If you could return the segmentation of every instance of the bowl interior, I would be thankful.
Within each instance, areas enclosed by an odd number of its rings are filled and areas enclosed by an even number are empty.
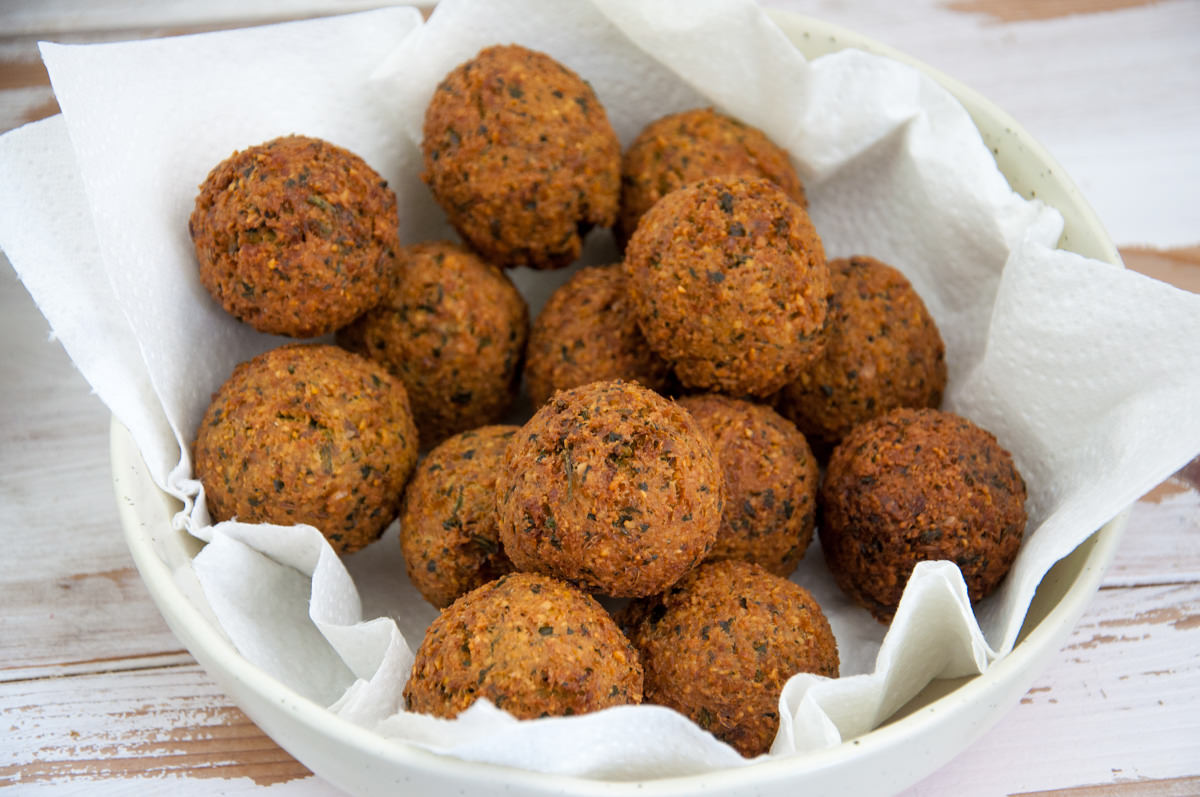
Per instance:
[[[746,769],[640,783],[599,781],[534,773],[446,758],[384,739],[342,719],[271,678],[242,658],[217,626],[190,572],[190,562],[203,543],[171,525],[179,504],[154,484],[127,430],[114,419],[111,440],[114,480],[126,539],[144,581],[172,630],[247,714],[288,751],[331,783],[356,794],[389,793],[402,782],[415,793],[453,786],[482,793],[514,790],[528,793],[629,794],[741,793],[751,784],[761,793],[791,793],[801,783],[811,793],[887,794],[905,787],[949,760],[1007,710],[1029,686],[1045,659],[1054,653],[1086,607],[1112,557],[1124,526],[1123,516],[1107,524],[1050,571],[1040,585],[1015,649],[981,676],[933,682],[878,729],[828,750],[758,763]],[[771,11],[770,15],[801,52],[810,58],[851,46],[900,60],[925,71],[949,89],[964,104],[1013,189],[1024,196],[1042,199],[1062,212],[1065,224],[1060,247],[1119,265],[1119,255],[1091,209],[1052,158],[1009,116],[970,89],[891,48],[841,28],[790,13]]]

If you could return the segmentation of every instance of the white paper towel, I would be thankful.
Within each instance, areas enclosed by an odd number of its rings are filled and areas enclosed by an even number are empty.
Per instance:
[[[359,153],[397,188],[404,242],[447,236],[445,223],[418,177],[420,121],[425,103],[444,73],[488,44],[516,42],[551,53],[591,81],[626,144],[645,123],[665,113],[708,103],[757,125],[789,148],[807,185],[813,218],[831,256],[870,253],[903,269],[926,300],[946,339],[951,378],[945,406],[975,419],[1011,449],[1029,484],[1031,523],[1021,555],[1001,590],[972,613],[958,570],[946,562],[921,565],[888,632],[837,591],[814,545],[793,578],[812,589],[831,619],[843,661],[841,680],[796,676],[781,695],[782,724],[772,756],[830,745],[874,727],[932,678],[976,673],[1011,648],[1032,594],[1045,571],[1118,511],[1200,451],[1200,415],[1191,411],[1200,388],[1200,299],[1123,270],[1052,249],[1062,226],[1057,212],[1012,194],[962,108],[933,82],[899,63],[851,51],[806,63],[756,6],[743,0],[697,0],[684,19],[671,4],[612,0],[558,2],[444,0],[426,25],[408,8],[316,21],[139,43],[43,48],[63,115],[0,138],[0,243],[81,371],[134,435],[160,485],[189,500],[197,495],[186,447],[210,395],[239,361],[279,343],[224,316],[199,285],[185,226],[197,186],[213,165],[233,151],[290,132],[319,136]],[[201,499],[180,522],[210,541],[193,566],[222,627],[247,658],[314,699],[386,736],[474,760],[601,778],[650,778],[745,765],[741,756],[674,712],[653,706],[624,707],[586,716],[519,722],[483,703],[453,722],[403,712],[401,692],[415,646],[435,612],[406,581],[394,529],[378,543],[340,561],[315,530],[225,523],[210,528]],[[535,308],[562,276],[519,271],[515,276]],[[612,255],[602,233],[590,241],[593,259]]]

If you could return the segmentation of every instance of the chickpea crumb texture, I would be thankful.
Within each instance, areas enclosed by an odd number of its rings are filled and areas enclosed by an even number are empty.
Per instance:
[[[739,396],[766,397],[784,386],[820,353],[831,285],[823,245],[804,208],[769,180],[717,177],[694,182],[663,197],[644,215],[627,248],[624,262],[630,297],[641,329],[652,349],[669,361],[684,387]]]
[[[726,491],[724,509],[716,541],[708,556],[708,560],[733,559],[753,562],[780,576],[788,576],[802,559],[813,537],[818,481],[818,465],[805,438],[792,423],[767,406],[715,394],[687,396],[677,402],[694,416],[709,438],[723,473]]]
[[[465,248],[448,242],[429,242],[403,248],[388,275],[383,302],[337,333],[337,343],[380,362],[405,383],[423,444],[429,447],[456,433],[498,421],[511,408],[518,389],[529,326],[528,306],[507,275]]]
[[[624,271],[616,266],[591,266],[582,268],[552,294],[535,320],[530,334],[525,371],[528,391],[534,406],[541,406],[555,391],[609,379],[635,381],[659,393],[669,390],[672,380],[669,364],[648,348],[626,296]]]
[[[351,321],[378,302],[386,272],[398,247],[397,199],[385,180],[357,155],[319,139],[294,135],[278,138],[236,153],[215,167],[202,184],[188,223],[203,285],[224,309],[261,332],[304,338],[327,334]]]
[[[612,379],[556,393],[523,427],[507,449],[496,487],[501,540],[506,553],[519,569],[555,575],[593,592],[620,597],[646,596],[662,591],[705,558],[716,537],[723,507],[723,476],[706,437],[690,414],[674,403],[639,385]]]
[[[1026,527],[1026,485],[1008,453],[992,434],[962,416],[934,409],[899,408],[854,428],[833,451],[819,495],[819,534],[824,556],[834,579],[847,594],[882,622],[891,621],[911,572],[919,561],[952,560],[962,571],[972,602],[989,595],[1006,575],[1017,553]]]
[[[710,108],[697,108],[665,116],[647,125],[623,153],[621,173],[621,202],[616,231],[619,240],[627,241],[634,231],[642,215],[664,195],[691,182],[709,177],[725,175],[767,178],[802,206],[807,207],[806,191],[785,150],[775,144],[759,129]]]
[[[947,380],[945,349],[939,330],[921,298],[901,271],[869,256],[857,256],[830,262],[833,284],[825,346],[821,355],[781,392],[778,407],[803,431],[813,445],[825,456],[854,426],[897,407],[939,407]]]
[[[358,550],[379,537],[397,515],[401,493],[417,461],[417,435],[404,386],[378,364],[329,344],[290,344],[267,352],[239,365],[215,394],[201,422],[193,447],[195,475],[202,482],[207,505],[214,521],[235,519],[246,523],[309,524],[320,530],[339,554]]]
[[[502,266],[524,265],[540,269],[563,267],[580,256],[584,234],[593,227],[609,227],[614,223],[618,209],[620,180],[620,144],[604,108],[587,82],[548,55],[515,44],[488,47],[450,72],[439,84],[426,111],[423,130],[424,180],[460,235],[488,260]]]
[[[405,490],[400,514],[399,537],[409,579],[423,596],[436,607],[443,608],[465,593],[514,569],[500,543],[495,504],[495,483],[506,447],[520,427],[496,424],[461,433],[441,443],[423,459]]]
[[[404,694],[408,710],[444,717],[454,717],[481,698],[521,719],[582,714],[613,706],[640,703],[644,679],[637,653],[608,613],[591,596],[555,578],[529,573],[512,573],[487,583],[460,598],[440,613],[429,627],[418,650]]]
[[[792,675],[805,672],[833,678],[839,675],[839,657],[836,642],[823,611],[807,590],[756,565],[738,560],[703,563],[660,596],[630,602],[617,618],[638,651],[644,670],[644,701],[676,709],[748,758],[769,752],[779,725],[778,703],[783,686]]]

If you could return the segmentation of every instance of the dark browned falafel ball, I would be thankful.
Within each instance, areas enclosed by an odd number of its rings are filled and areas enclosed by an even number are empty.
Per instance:
[[[426,111],[423,136],[424,179],[451,222],[468,243],[490,261],[505,267],[524,265],[541,269],[562,267],[580,256],[583,235],[593,226],[608,227],[615,221],[619,198],[620,144],[604,110],[591,87],[572,71],[545,54],[516,45],[488,47],[450,72],[440,83]]]
[[[964,417],[940,410],[899,408],[854,428],[833,451],[819,495],[819,532],[823,553],[837,584],[883,623],[891,620],[911,572],[919,561],[954,560],[961,570],[973,602],[988,595],[1005,576],[1017,554],[1026,527],[1026,486],[1010,455],[991,434]]]
[[[432,450],[420,464],[405,490],[400,512],[399,537],[409,579],[423,596],[436,607],[443,608],[465,593],[514,569],[500,544],[495,502],[495,483],[507,445],[520,427],[496,425],[463,432],[448,439]]]
[[[625,294],[625,275],[621,268],[614,266],[594,266],[581,269],[553,293],[534,322],[530,335],[525,372],[528,392],[535,406],[541,406],[556,391],[608,379],[635,381],[657,392],[665,392],[671,381],[670,366],[649,348],[636,322]]]
[[[830,281],[822,244],[804,209],[768,180],[717,177],[694,182],[663,197],[645,215],[629,243],[624,263],[630,296],[640,326],[651,347],[671,363],[684,387],[734,395],[767,396],[781,388],[821,351]]]
[[[237,366],[228,380],[219,388],[203,418],[194,443],[195,476],[203,483],[208,508],[215,521],[234,519],[248,523],[309,524],[320,530],[339,554],[357,550],[379,537],[397,514],[402,491],[415,465],[419,446],[404,386],[376,363],[332,345],[292,344],[266,352]]]
[[[644,701],[674,708],[748,758],[768,752],[779,728],[778,702],[785,683],[794,673],[807,672],[833,678],[839,675],[839,658],[836,641],[823,611],[807,590],[752,563],[730,560],[704,563],[660,596],[631,602],[617,618],[639,652],[644,671]]]
[[[795,569],[811,542],[815,520],[816,496],[819,475],[817,463],[804,437],[792,423],[767,406],[715,394],[687,396],[677,402],[697,419],[709,438],[722,469],[726,491],[721,526],[707,560],[734,559],[755,562],[774,574],[786,577]]]
[[[312,337],[327,334],[349,322],[378,302],[385,274],[399,245],[396,198],[384,179],[355,154],[321,140],[302,136],[286,136],[237,152],[213,169],[201,186],[189,224],[203,285],[225,310],[260,331],[297,337]]]
[[[692,416],[676,404],[639,385],[613,380],[561,391],[540,408],[510,444],[496,487],[501,539],[506,552],[519,569],[552,574],[604,595],[623,597],[652,595],[666,588],[704,558],[716,537],[722,510],[723,478],[707,439]]]
[[[691,182],[708,177],[727,175],[765,178],[775,183],[802,206],[808,207],[803,185],[791,163],[787,152],[772,142],[761,130],[710,108],[698,108],[662,117],[644,128],[623,154],[621,173],[621,203],[616,229],[619,240],[626,241],[632,235],[642,215],[662,196]]]
[[[803,431],[819,454],[827,455],[834,445],[856,425],[898,407],[939,407],[946,383],[945,347],[939,331],[920,296],[900,271],[878,260],[864,255],[829,262],[834,284],[825,336],[826,344],[823,353],[780,392],[778,408]]]
[[[430,447],[453,434],[497,421],[510,409],[518,388],[530,320],[526,303],[505,273],[462,247],[445,241],[412,245],[399,250],[396,265],[390,270],[383,302],[337,334],[338,344],[381,362],[405,383],[423,444]]]
[[[461,597],[439,615],[427,629],[403,692],[408,710],[452,718],[481,698],[521,719],[578,714],[641,701],[643,676],[637,654],[606,611],[591,596],[557,579],[531,573],[512,573],[493,580]]]

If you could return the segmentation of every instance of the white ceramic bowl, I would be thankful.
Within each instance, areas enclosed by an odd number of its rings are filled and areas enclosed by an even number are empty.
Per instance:
[[[639,782],[612,782],[544,774],[458,760],[385,739],[348,722],[302,696],[245,660],[210,619],[181,589],[174,572],[187,566],[202,544],[170,524],[179,504],[155,486],[128,432],[114,420],[111,438],[111,455],[117,499],[130,551],[152,596],[173,632],[252,720],[296,758],[331,783],[353,794],[519,794],[641,795],[826,794],[880,795],[898,792],[941,766],[970,744],[1017,702],[1050,656],[1056,653],[1094,594],[1125,527],[1125,514],[1105,525],[1049,572],[1039,587],[1016,648],[982,675],[953,681],[935,681],[880,728],[830,749],[766,761],[736,770]],[[964,104],[1013,188],[1025,197],[1038,197],[1061,211],[1065,225],[1060,247],[1119,265],[1119,255],[1089,207],[1059,166],[1013,119],[970,89],[903,54],[844,29],[793,14],[770,13],[800,51],[810,58],[851,46],[904,61],[937,79]]]

